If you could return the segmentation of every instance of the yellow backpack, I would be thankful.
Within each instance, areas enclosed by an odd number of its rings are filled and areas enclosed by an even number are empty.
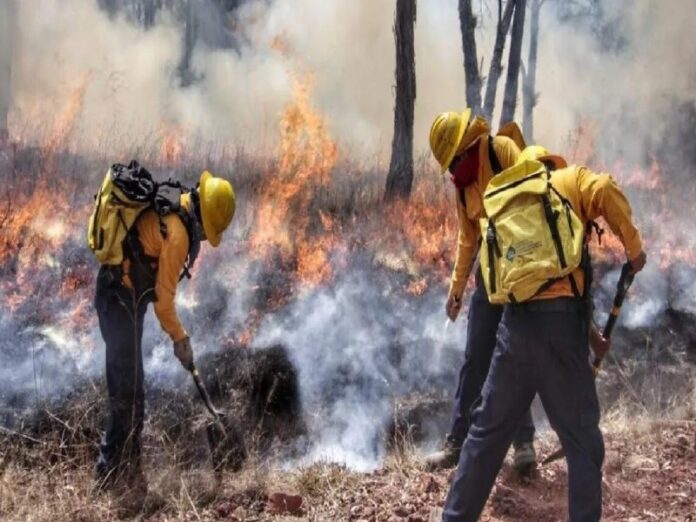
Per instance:
[[[483,204],[487,217],[480,220],[481,231],[483,239],[480,260],[483,277],[490,302],[496,304],[516,303],[530,299],[559,279],[568,275],[582,263],[585,227],[567,200],[551,184],[551,175],[542,163],[535,161],[526,161],[512,167],[493,177],[485,190]]]
[[[124,258],[124,242],[131,230],[135,230],[134,225],[139,216],[146,210],[152,208],[160,217],[160,231],[165,238],[167,233],[162,217],[170,213],[176,213],[185,225],[189,236],[189,252],[183,275],[190,277],[189,270],[192,266],[198,253],[200,242],[197,237],[191,217],[180,205],[180,196],[186,189],[180,183],[169,181],[159,183],[154,180],[152,174],[135,161],[131,161],[128,165],[114,164],[107,172],[99,191],[95,196],[94,208],[89,220],[87,238],[89,247],[100,264],[109,265],[120,265]],[[174,189],[175,194],[168,194],[166,189]]]

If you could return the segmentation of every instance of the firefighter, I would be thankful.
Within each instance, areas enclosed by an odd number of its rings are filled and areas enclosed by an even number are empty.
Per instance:
[[[462,305],[462,296],[477,254],[480,235],[478,222],[482,211],[482,196],[488,182],[494,174],[515,164],[521,151],[514,140],[503,135],[491,136],[488,123],[481,117],[472,117],[471,108],[461,112],[445,112],[436,117],[430,129],[430,147],[444,174],[448,170],[457,190],[456,203],[458,222],[456,258],[446,305],[446,313],[450,320],[455,321]],[[469,305],[465,359],[461,369],[448,432],[441,450],[426,457],[426,466],[432,470],[456,467],[462,445],[469,429],[471,409],[479,398],[488,373],[499,323],[503,312],[503,307],[489,304],[479,269],[475,275],[476,286]],[[535,429],[529,409],[521,422],[513,441],[515,469],[522,472],[534,466],[536,458],[533,442]],[[520,143],[522,135],[515,124],[511,136],[517,134]]]
[[[482,401],[472,415],[472,422],[444,508],[444,520],[448,522],[476,521],[480,515],[504,459],[506,451],[529,407],[535,394],[539,396],[552,426],[559,436],[567,458],[570,521],[595,521],[601,518],[601,470],[604,454],[603,438],[599,426],[600,413],[592,370],[588,360],[589,314],[584,296],[585,272],[578,267],[567,277],[558,279],[527,301],[505,305],[489,373],[482,394]],[[639,232],[633,223],[630,206],[624,195],[609,175],[595,173],[584,167],[572,166],[555,170],[551,178],[552,187],[566,199],[583,224],[602,216],[622,243],[633,272],[641,271],[646,261]],[[540,146],[526,148],[519,161],[540,160],[550,171],[565,164]]]
[[[178,317],[175,306],[176,289],[186,262],[192,252],[196,253],[201,241],[206,240],[214,247],[219,246],[223,234],[233,218],[236,202],[233,188],[229,181],[212,175],[206,171],[200,177],[198,188],[180,195],[180,212],[159,216],[153,209],[145,210],[138,218],[124,242],[124,262],[120,265],[102,265],[97,278],[95,303],[101,334],[106,346],[106,375],[108,394],[108,415],[106,429],[100,442],[100,452],[96,468],[98,488],[103,489],[119,484],[144,495],[146,488],[140,457],[144,412],[142,340],[144,316],[149,303],[154,302],[154,310],[162,328],[172,338],[174,354],[187,370],[193,365],[193,352],[190,338]]]

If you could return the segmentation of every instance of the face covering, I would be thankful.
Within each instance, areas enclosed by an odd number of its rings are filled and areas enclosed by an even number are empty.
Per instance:
[[[471,148],[464,151],[464,152],[459,158],[454,167],[454,171],[451,176],[451,180],[456,187],[456,188],[460,190],[475,182],[478,178],[479,162],[478,145]]]

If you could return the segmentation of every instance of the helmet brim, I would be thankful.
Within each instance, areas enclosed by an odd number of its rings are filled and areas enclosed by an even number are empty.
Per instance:
[[[448,169],[452,161],[455,156],[465,132],[470,120],[471,116],[471,108],[466,108],[461,115],[461,120],[458,130],[457,128],[456,146],[452,148],[451,152],[446,156],[441,166],[441,170],[440,174],[443,175]]]

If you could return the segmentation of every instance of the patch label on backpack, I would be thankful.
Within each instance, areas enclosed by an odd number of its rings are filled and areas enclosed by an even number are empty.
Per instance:
[[[515,258],[516,254],[516,250],[511,246],[510,246],[507,251],[506,254],[506,259],[511,262]]]
[[[508,251],[508,260],[511,261],[514,257],[528,254],[541,247],[543,243],[539,241],[523,240],[514,245],[514,249],[512,245]],[[509,250],[513,250],[512,259],[509,255]]]

